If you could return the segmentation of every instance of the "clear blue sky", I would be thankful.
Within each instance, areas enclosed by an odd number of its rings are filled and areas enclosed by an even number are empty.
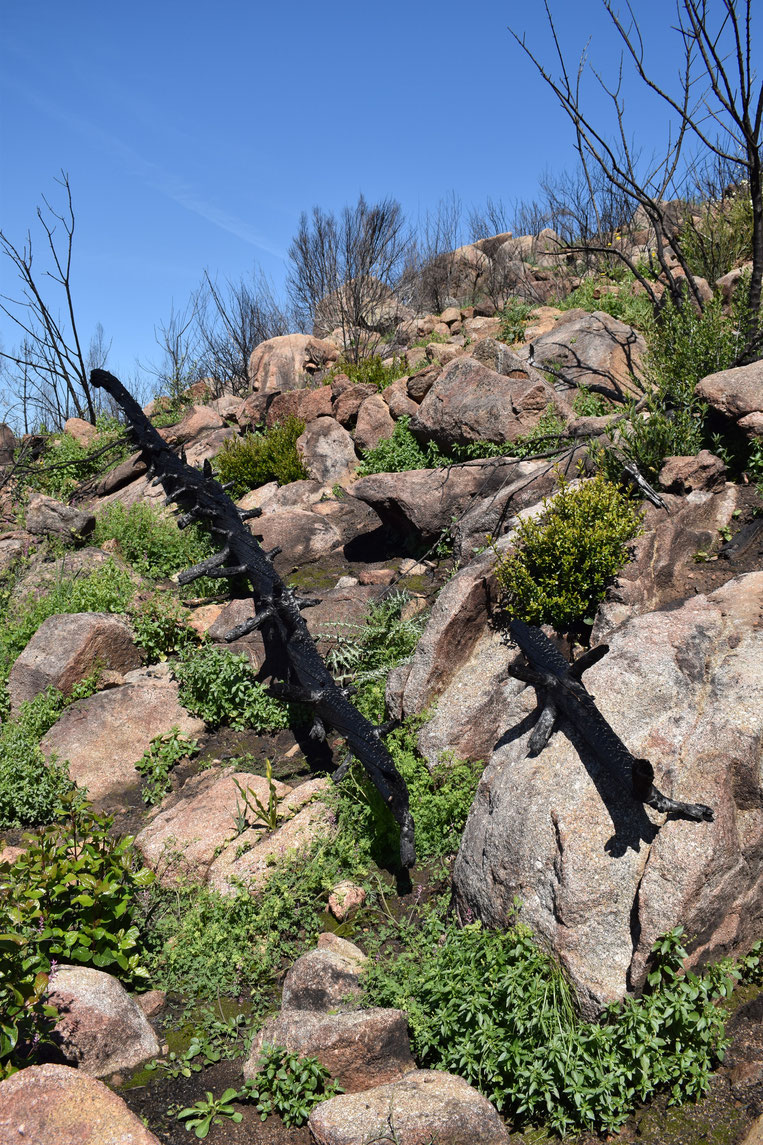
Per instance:
[[[413,220],[453,190],[467,209],[492,196],[508,203],[534,195],[540,174],[574,165],[572,127],[506,30],[509,23],[549,54],[541,0],[486,0],[481,4],[388,0],[384,3],[220,0],[216,5],[189,0],[136,0],[120,5],[91,0],[2,0],[0,7],[0,224],[11,240],[21,243],[43,193],[60,204],[55,178],[62,167],[71,178],[77,221],[73,286],[84,337],[99,320],[113,343],[109,365],[127,378],[136,362],[158,356],[152,328],[185,303],[207,267],[212,275],[240,277],[257,261],[280,291],[285,276],[286,252],[301,212],[315,205],[337,210],[363,192],[370,201],[393,195]],[[553,0],[561,35],[575,58],[590,36],[590,56],[611,75],[615,60],[612,36],[600,0]],[[658,72],[671,76],[678,65],[672,3],[641,0],[638,10]],[[630,102],[635,139],[648,150],[660,147],[665,115],[640,92]],[[15,283],[8,265],[0,265],[0,292],[14,294]],[[3,317],[0,338],[7,349],[18,339]],[[38,237],[39,267],[44,269],[43,246]]]

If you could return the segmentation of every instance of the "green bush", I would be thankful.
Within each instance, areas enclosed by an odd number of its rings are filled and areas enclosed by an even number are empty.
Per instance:
[[[99,475],[120,463],[129,453],[131,448],[123,426],[114,418],[107,415],[100,415],[96,423],[98,435],[89,446],[81,446],[70,434],[64,433],[49,438],[42,456],[31,466],[31,470],[23,479],[30,488],[65,501],[70,496],[78,484],[91,477]],[[103,453],[104,447],[112,447]]]
[[[198,642],[197,634],[187,623],[190,614],[173,595],[155,593],[150,599],[144,600],[130,608],[130,617],[135,636],[135,643],[141,650],[148,665],[186,654]]]
[[[289,706],[269,694],[266,687],[256,680],[256,673],[245,653],[237,654],[204,644],[173,664],[173,672],[180,685],[179,694],[180,701],[191,714],[200,718],[211,728],[224,724],[236,729],[247,729],[259,733],[286,728],[289,723]]]
[[[655,481],[665,459],[671,455],[692,456],[708,443],[706,425],[707,406],[695,395],[695,387],[704,376],[730,367],[742,349],[741,332],[745,327],[744,302],[740,301],[732,317],[723,314],[722,300],[719,296],[707,305],[702,315],[697,314],[688,300],[679,308],[668,298],[659,316],[646,325],[648,352],[644,365],[649,388],[645,416],[634,415],[619,425],[618,450],[635,463],[649,480]],[[607,465],[607,472],[612,474],[620,468],[616,461]]]
[[[302,1057],[277,1045],[264,1045],[255,1067],[257,1071],[255,1078],[247,1084],[241,1092],[242,1097],[255,1102],[264,1122],[271,1113],[277,1114],[288,1128],[305,1125],[312,1110],[317,1104],[345,1091],[338,1082],[332,1081],[329,1071],[314,1057]]]
[[[305,423],[291,414],[282,423],[247,434],[241,439],[224,441],[222,450],[214,460],[219,480],[225,484],[231,483],[231,495],[235,498],[270,481],[277,481],[281,485],[306,478],[307,474],[296,448],[296,441],[305,430]]]
[[[527,320],[533,308],[531,304],[519,297],[511,297],[506,303],[498,316],[502,321],[497,335],[497,339],[510,345],[524,340]]]
[[[201,561],[213,553],[214,547],[208,535],[194,524],[181,531],[173,519],[146,504],[138,503],[128,508],[117,502],[100,511],[97,517],[93,540],[99,546],[110,540],[116,541],[125,560],[141,575],[154,579],[167,578]],[[194,582],[196,592],[203,582]],[[215,592],[220,587],[209,581]]]
[[[4,955],[0,969],[0,1076],[21,1065],[34,1063],[38,1047],[48,1039],[53,1011],[43,1003],[48,974],[61,962],[81,964],[109,971],[131,988],[146,980],[139,950],[139,931],[134,919],[136,899],[153,881],[153,873],[136,864],[130,839],[117,839],[109,832],[113,820],[92,813],[73,792],[65,800],[59,822],[25,838],[25,852],[12,864],[0,864],[0,947]]]
[[[563,448],[564,426],[550,405],[534,429],[514,442],[500,443],[477,441],[466,444],[454,444],[445,452],[431,441],[422,448],[409,429],[409,417],[403,415],[396,423],[391,438],[382,439],[373,449],[366,450],[356,472],[361,476],[385,472],[400,472],[416,469],[429,469],[449,466],[472,460],[500,456],[527,457],[539,452],[552,452],[551,439],[560,438],[559,449]]]
[[[385,366],[380,356],[375,355],[362,359],[357,362],[341,361],[334,365],[329,374],[329,380],[340,373],[346,375],[353,383],[375,385],[380,392],[395,380],[406,375],[408,370],[406,363],[402,360],[395,359],[391,365]]]
[[[159,803],[171,788],[169,776],[172,769],[183,758],[194,754],[199,750],[197,741],[182,735],[177,727],[173,727],[170,732],[153,738],[146,752],[135,764],[136,770],[142,775],[141,793],[143,801],[150,806]]]
[[[0,829],[34,826],[51,822],[62,807],[64,798],[73,789],[66,764],[59,764],[54,757],[47,762],[39,747],[40,740],[57,721],[66,706],[93,693],[96,685],[96,676],[91,676],[80,682],[68,697],[51,688],[20,705],[19,714],[13,719],[7,719],[0,727]]]
[[[726,961],[701,977],[680,973],[684,952],[678,927],[655,946],[655,968],[649,978],[650,994],[609,1007],[601,1024],[584,1022],[576,1015],[574,995],[559,966],[534,943],[528,929],[517,925],[505,932],[486,931],[476,922],[461,928],[443,919],[443,911],[428,915],[422,928],[399,927],[393,938],[405,947],[399,958],[369,959],[364,989],[368,1005],[406,1009],[418,1066],[453,1071],[481,1090],[513,1123],[543,1123],[561,1135],[581,1130],[612,1133],[622,1125],[636,1105],[664,1091],[675,1104],[700,1097],[708,1087],[712,1068],[726,1047],[723,1013],[715,1003],[733,989],[732,966]]]
[[[503,593],[503,606],[509,613],[533,625],[550,624],[560,631],[579,631],[582,624],[591,624],[595,609],[610,582],[628,560],[628,544],[641,530],[641,515],[636,505],[617,487],[600,474],[575,488],[559,474],[559,491],[553,499],[544,501],[544,511],[538,519],[520,519],[517,530],[517,552],[499,559],[495,573]]]
[[[749,193],[741,192],[720,203],[709,201],[703,203],[692,209],[696,219],[685,222],[679,234],[680,247],[687,260],[691,273],[703,277],[711,284],[731,270],[742,261],[752,260],[752,242],[753,220],[752,200]]]
[[[580,308],[590,312],[603,311],[626,324],[642,329],[648,325],[652,318],[653,310],[652,302],[647,294],[637,292],[640,288],[633,276],[628,274],[628,280],[618,284],[616,290],[607,289],[610,284],[609,276],[605,274],[597,277],[586,278],[575,290],[558,304],[561,310]]]

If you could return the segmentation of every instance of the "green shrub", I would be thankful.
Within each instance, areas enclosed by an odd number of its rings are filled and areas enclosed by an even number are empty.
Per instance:
[[[329,380],[340,373],[345,374],[353,383],[375,385],[380,392],[395,380],[406,375],[408,371],[406,363],[402,360],[395,359],[391,365],[385,366],[380,356],[375,355],[355,362],[343,361],[337,362],[329,374]]]
[[[325,660],[339,685],[354,684],[358,689],[353,701],[361,712],[374,723],[381,723],[384,718],[384,689],[387,675],[392,668],[408,659],[414,650],[423,630],[425,618],[421,615],[403,621],[401,614],[410,598],[407,593],[396,591],[369,607],[365,625],[338,623],[330,626],[331,631],[321,631],[321,639],[331,643]]]
[[[409,417],[403,416],[397,421],[391,437],[382,440],[373,448],[365,452],[357,471],[360,476],[383,472],[400,472],[416,469],[429,469],[448,466],[472,460],[500,456],[527,457],[539,452],[552,452],[551,439],[560,438],[560,450],[565,447],[561,442],[564,436],[564,426],[550,405],[534,429],[514,442],[500,443],[477,441],[466,444],[454,444],[445,452],[431,441],[422,448],[409,429]]]
[[[558,304],[561,310],[580,308],[590,312],[603,311],[626,324],[642,329],[648,325],[652,318],[653,310],[652,302],[647,294],[637,292],[640,288],[633,277],[629,275],[629,281],[619,283],[615,291],[607,289],[609,282],[609,275],[587,278],[568,296]]]
[[[124,559],[141,575],[154,579],[167,578],[201,561],[213,553],[214,547],[207,534],[194,524],[181,531],[173,519],[146,504],[138,503],[128,508],[117,502],[100,511],[97,517],[93,540],[99,547],[109,540],[116,540]],[[197,580],[194,584],[197,592],[202,582]],[[210,582],[215,592],[220,587]]]
[[[180,701],[191,714],[200,718],[211,728],[224,724],[236,729],[248,729],[259,733],[286,728],[289,723],[289,706],[269,694],[266,687],[256,680],[256,673],[245,653],[237,654],[204,644],[173,664],[173,672],[180,685],[179,694]]]
[[[602,475],[586,480],[576,489],[559,474],[559,491],[552,500],[544,501],[544,511],[538,519],[520,519],[517,530],[517,552],[499,559],[495,573],[504,595],[504,606],[509,613],[534,625],[551,624],[559,631],[580,630],[581,624],[591,623],[595,609],[610,582],[628,560],[628,544],[641,530],[641,516],[635,504]]]
[[[296,448],[296,441],[305,430],[305,423],[290,414],[281,424],[277,424],[268,429],[246,434],[242,439],[224,441],[222,450],[215,459],[215,464],[220,481],[225,484],[231,483],[231,495],[236,498],[261,485],[276,480],[281,485],[306,478],[307,474]]]
[[[96,424],[98,434],[89,446],[81,446],[68,432],[48,438],[43,455],[32,465],[29,473],[24,476],[25,483],[31,488],[48,495],[65,500],[70,496],[78,484],[87,479],[109,470],[121,462],[129,453],[131,448],[124,428],[117,419],[107,415],[99,415]]]
[[[730,367],[742,349],[741,332],[745,327],[744,302],[740,301],[732,317],[723,314],[722,300],[719,296],[707,305],[702,315],[697,314],[688,300],[679,308],[668,298],[659,316],[646,325],[648,352],[644,366],[650,388],[647,398],[646,416],[634,416],[619,425],[618,449],[634,462],[649,480],[655,481],[665,459],[671,455],[692,456],[708,443],[706,425],[707,406],[695,395],[695,387],[704,376]],[[607,472],[612,474],[620,468],[616,462],[607,466]]]
[[[701,276],[711,284],[731,270],[742,261],[752,260],[752,242],[753,220],[752,201],[749,193],[741,192],[720,203],[708,201],[694,208],[695,220],[687,221],[681,229],[679,236],[680,246],[692,274]]]
[[[139,951],[139,932],[133,918],[136,899],[154,879],[152,873],[136,864],[130,839],[116,839],[109,833],[112,820],[90,812],[73,792],[69,795],[58,823],[24,839],[26,849],[13,864],[0,864],[0,950],[4,951],[0,971],[0,1075],[35,1061],[38,1051],[49,1038],[54,1010],[43,1002],[49,973],[61,962],[82,964],[111,972],[132,988],[146,979]]]
[[[287,1128],[305,1125],[313,1108],[318,1104],[344,1091],[338,1082],[332,1081],[329,1071],[314,1057],[302,1057],[277,1045],[264,1045],[255,1067],[257,1071],[255,1078],[247,1084],[241,1092],[242,1097],[254,1101],[263,1121],[272,1113],[278,1114]]]
[[[531,304],[519,297],[511,297],[506,303],[498,316],[502,321],[497,335],[497,339],[510,345],[524,340],[527,320],[533,308]]]
[[[5,721],[0,728],[0,829],[39,825],[51,822],[62,808],[64,797],[73,789],[66,764],[59,764],[54,757],[47,762],[39,747],[40,740],[57,721],[66,706],[93,693],[97,677],[92,675],[79,683],[68,697],[51,688],[22,704],[16,717]]]
[[[732,989],[731,965],[725,962],[701,977],[682,973],[681,928],[672,931],[655,946],[656,966],[649,979],[651,994],[609,1007],[601,1024],[583,1022],[576,1014],[573,992],[557,964],[535,944],[526,928],[517,925],[505,932],[486,931],[476,922],[460,929],[433,912],[419,929],[400,926],[394,938],[406,946],[398,958],[369,960],[365,985],[367,1004],[406,1009],[418,1066],[453,1071],[481,1090],[513,1123],[543,1123],[561,1135],[580,1130],[615,1133],[638,1104],[664,1091],[675,1104],[700,1097],[708,1087],[711,1069],[726,1047],[723,1013],[715,1003]]]
[[[611,404],[604,396],[589,390],[583,384],[576,389],[572,402],[573,411],[580,417],[595,417],[602,416],[614,412]]]
[[[186,654],[190,648],[198,643],[197,635],[187,622],[190,614],[173,595],[155,593],[152,597],[130,608],[130,617],[135,636],[135,643],[141,650],[148,665]]]
[[[149,805],[159,804],[171,786],[169,777],[172,769],[182,758],[195,754],[198,749],[197,741],[182,735],[177,727],[173,727],[170,732],[153,738],[146,752],[135,764],[136,770],[142,775],[141,793],[143,801]]]

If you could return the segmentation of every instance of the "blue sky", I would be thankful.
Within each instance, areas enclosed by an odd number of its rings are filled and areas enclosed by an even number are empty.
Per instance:
[[[286,253],[301,213],[315,205],[337,210],[363,192],[369,201],[393,195],[413,221],[453,191],[466,209],[500,196],[507,204],[534,196],[540,174],[574,166],[572,128],[506,29],[511,24],[550,57],[541,0],[465,3],[388,0],[383,4],[219,0],[215,6],[190,0],[133,0],[124,6],[81,0],[3,0],[0,10],[0,224],[10,239],[21,244],[43,194],[62,204],[55,178],[63,167],[70,177],[77,220],[72,286],[85,339],[99,320],[112,344],[109,366],[127,378],[139,360],[155,359],[154,326],[184,305],[205,271],[238,279],[257,262],[280,291],[285,275]],[[560,34],[575,59],[590,37],[590,57],[611,74],[616,62],[611,31],[599,0],[555,0]],[[671,3],[642,0],[637,9],[658,71],[671,76],[678,64]],[[658,148],[665,125],[664,112],[632,87],[632,130],[640,146]],[[16,288],[9,264],[0,265],[0,293],[13,294]],[[0,338],[7,349],[17,341],[13,329],[1,318]],[[39,268],[44,269],[42,244],[38,238]]]

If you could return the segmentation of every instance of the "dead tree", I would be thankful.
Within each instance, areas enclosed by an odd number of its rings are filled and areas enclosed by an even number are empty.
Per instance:
[[[260,511],[240,512],[213,476],[208,461],[200,472],[173,453],[117,378],[102,369],[92,371],[91,384],[106,391],[122,407],[135,442],[155,480],[167,493],[166,502],[178,505],[180,529],[196,521],[221,541],[221,551],[177,576],[182,585],[205,576],[217,578],[246,578],[251,586],[254,608],[252,617],[226,634],[228,642],[260,629],[266,653],[260,676],[269,680],[272,693],[284,699],[309,705],[314,713],[313,737],[324,738],[326,725],[343,735],[386,803],[400,828],[400,861],[405,868],[415,863],[414,827],[406,785],[380,738],[380,732],[354,708],[345,691],[338,687],[317,650],[299,610],[312,602],[300,600],[276,573],[272,561],[279,550],[265,552],[243,523]]]
[[[695,821],[713,821],[713,811],[706,805],[676,801],[662,794],[654,785],[654,769],[648,759],[634,758],[599,711],[581,679],[582,673],[603,657],[608,651],[607,644],[592,648],[571,664],[567,662],[541,630],[513,618],[508,626],[511,636],[521,650],[530,667],[517,663],[509,665],[509,674],[536,687],[539,693],[540,712],[529,742],[529,754],[536,755],[543,749],[550,738],[559,715],[565,716],[588,745],[626,788],[631,790],[635,798],[660,812]]]
[[[558,78],[518,33],[509,30],[555,95],[576,131],[576,145],[585,173],[598,171],[640,211],[654,232],[656,260],[675,303],[682,305],[684,279],[700,312],[703,304],[682,244],[670,198],[677,192],[686,164],[684,151],[690,139],[738,172],[739,180],[746,182],[752,202],[752,271],[748,296],[750,318],[749,343],[753,344],[759,324],[763,272],[763,84],[756,73],[752,31],[752,0],[676,0],[677,30],[680,40],[680,81],[675,95],[655,80],[647,65],[644,41],[631,5],[626,1],[628,20],[624,22],[615,9],[614,0],[601,0],[621,41],[624,59],[629,59],[642,83],[670,108],[675,117],[675,134],[669,138],[664,156],[643,170],[629,140],[623,94],[623,58],[613,85],[606,82],[600,72],[593,72],[616,117],[615,139],[608,139],[597,124],[597,116],[587,110],[580,85],[587,68],[585,52],[573,74],[560,44],[548,0],[543,0],[560,71]],[[628,252],[602,241],[601,253],[617,255],[633,272],[655,303],[659,302],[650,283]],[[674,273],[670,260],[671,250],[679,263],[679,274]]]

